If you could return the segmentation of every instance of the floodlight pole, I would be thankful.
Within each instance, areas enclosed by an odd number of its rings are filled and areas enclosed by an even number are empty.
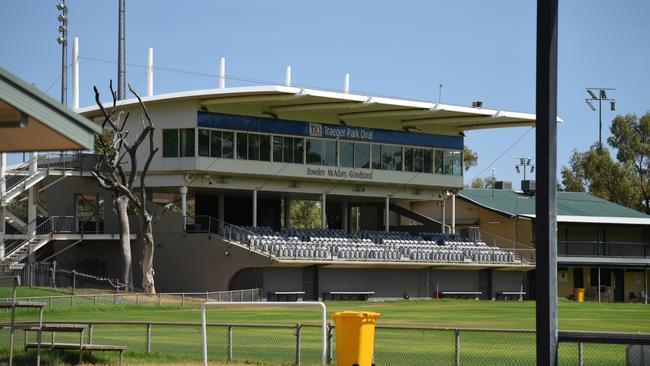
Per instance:
[[[125,55],[125,0],[119,0],[118,38],[118,96],[118,100],[124,100],[126,96]]]
[[[556,180],[557,156],[557,46],[558,0],[537,0],[536,92],[536,156],[537,164],[536,179],[537,183],[536,198],[536,209],[535,238],[537,249],[536,274],[536,353],[537,366],[556,366],[558,341],[557,322],[557,253]]]
[[[607,98],[605,91],[612,91],[617,89],[611,88],[585,88],[590,95],[592,97],[585,100],[593,110],[594,108],[590,102],[598,99],[599,127],[599,150],[602,150],[602,102],[607,101],[612,102],[612,111],[614,108],[615,98]],[[596,92],[596,94],[593,93]],[[596,95],[596,97],[593,96]]]

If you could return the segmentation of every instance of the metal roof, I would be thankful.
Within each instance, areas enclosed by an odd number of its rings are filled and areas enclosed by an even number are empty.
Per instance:
[[[0,67],[0,151],[7,152],[70,150],[93,149],[95,133],[101,133],[101,128],[86,118],[72,111],[29,84]]]
[[[533,126],[535,122],[535,114],[512,112],[493,109],[468,107],[419,101],[372,96],[285,86],[254,86],[201,90],[157,95],[143,98],[144,102],[148,104],[187,100],[195,100],[200,108],[209,111],[263,116],[267,117],[327,123],[341,123],[359,126],[438,133],[455,134],[469,130],[504,127]],[[90,106],[79,111],[91,117],[97,115],[97,106]],[[128,99],[117,103],[122,106],[129,106],[137,103],[137,99]]]
[[[557,222],[574,223],[615,224],[650,225],[650,215],[619,205],[583,192],[557,192]],[[473,189],[464,189],[460,192],[459,197],[483,207],[511,217],[517,217],[535,218],[535,197],[511,190]]]

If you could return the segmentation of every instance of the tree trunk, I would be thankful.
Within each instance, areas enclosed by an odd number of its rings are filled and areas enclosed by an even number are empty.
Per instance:
[[[153,267],[154,247],[152,224],[152,216],[146,212],[142,215],[143,221],[143,241],[144,247],[143,252],[142,273],[143,275],[142,284],[145,293],[154,294],[156,293],[154,281],[154,271]]]
[[[132,290],[132,258],[131,254],[130,231],[128,212],[129,198],[123,195],[119,195],[116,199],[117,208],[121,231],[120,239],[122,255],[122,274],[121,279],[128,290]]]

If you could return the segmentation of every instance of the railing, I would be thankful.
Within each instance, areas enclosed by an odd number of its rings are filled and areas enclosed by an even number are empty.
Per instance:
[[[558,241],[558,256],[565,256],[600,257],[640,258],[650,258],[650,246],[648,243],[630,242],[612,242],[590,241]]]
[[[532,366],[536,364],[535,332],[531,330],[445,328],[421,327],[398,327],[377,325],[375,333],[374,363],[381,365],[421,365]],[[320,325],[293,322],[277,324],[207,323],[208,358],[210,362],[226,363],[321,365]],[[149,357],[163,357],[167,360],[198,363],[202,358],[201,323],[186,323],[126,321],[110,322],[92,322],[65,322],[87,325],[87,330],[84,341],[91,344],[118,344],[128,346],[127,362],[131,356],[141,360]],[[579,338],[575,338],[575,332],[559,331],[558,365],[640,365],[644,365],[642,345],[648,344],[649,334],[606,334],[602,340],[590,336],[597,333],[580,333]],[[336,327],[329,323],[327,330],[327,360],[330,365],[336,358]],[[75,342],[79,341],[78,335],[61,334],[57,334],[57,340]],[[0,340],[8,333],[0,331]],[[646,345],[645,356],[647,361],[648,350]]]
[[[258,235],[253,232],[210,216],[204,215],[198,215],[193,217],[187,216],[185,222],[185,232],[192,233],[210,233],[219,235],[231,241],[237,241],[251,248],[250,244],[246,238],[247,235]]]
[[[34,301],[46,303],[49,309],[60,309],[80,307],[92,307],[100,305],[116,305],[120,304],[125,305],[170,305],[181,306],[200,305],[204,302],[210,301],[229,302],[257,302],[262,301],[261,293],[261,289],[249,289],[225,291],[183,292],[159,293],[154,294],[119,292],[124,287],[115,281],[114,282],[115,293],[91,294],[75,294],[65,295],[29,297],[19,298],[19,300]],[[10,298],[0,298],[0,302],[11,301]],[[70,283],[67,288],[74,285],[70,276]],[[82,273],[76,273],[77,278],[81,277]],[[59,289],[63,289],[67,287],[56,287]],[[81,278],[77,281],[81,283]],[[77,286],[77,291],[81,288]]]
[[[481,240],[490,246],[500,248],[500,249],[513,251],[519,257],[524,261],[533,264],[536,262],[535,249],[532,247],[512,240],[489,232],[483,230],[479,230],[481,238]]]

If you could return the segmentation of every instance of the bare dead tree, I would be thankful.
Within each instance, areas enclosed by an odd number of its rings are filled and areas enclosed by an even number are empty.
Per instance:
[[[131,204],[139,214],[143,223],[140,234],[144,247],[142,270],[142,287],[146,293],[155,293],[153,261],[154,249],[152,222],[152,216],[145,205],[147,201],[145,179],[151,163],[158,149],[154,145],[153,137],[155,128],[147,109],[140,97],[129,84],[128,88],[137,99],[142,110],[141,119],[142,129],[133,140],[129,139],[129,131],[125,129],[129,116],[128,112],[119,111],[116,107],[117,95],[113,88],[112,81],[109,85],[113,100],[110,108],[106,109],[100,100],[100,95],[95,85],[94,89],[96,102],[104,118],[102,127],[109,132],[97,139],[96,148],[97,161],[92,173],[103,187],[114,192],[116,196],[116,201],[121,228],[121,242],[124,270],[122,279],[130,286],[132,286],[131,266],[130,231],[128,216],[128,205]],[[150,143],[147,158],[142,169],[138,171],[137,151],[146,140]],[[136,181],[139,176],[139,186],[136,191]],[[129,165],[128,173],[123,167]]]

